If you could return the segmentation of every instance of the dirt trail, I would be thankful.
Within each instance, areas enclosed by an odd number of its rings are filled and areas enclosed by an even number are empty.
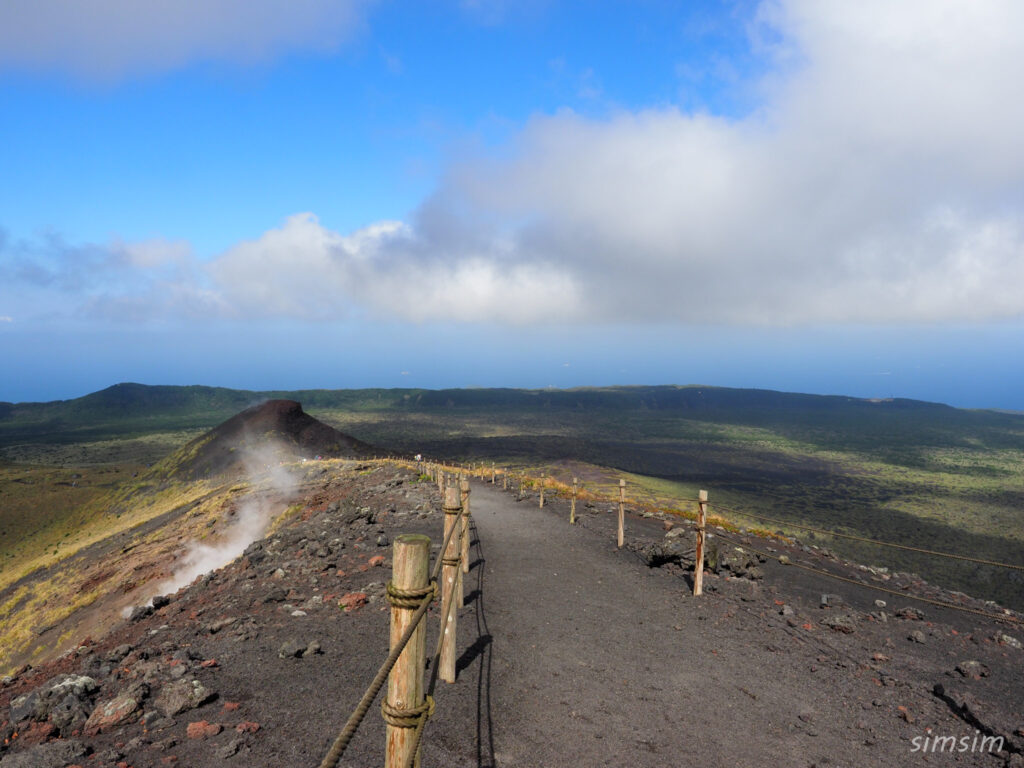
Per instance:
[[[460,698],[476,689],[478,712],[465,713],[476,722],[478,766],[664,766],[686,764],[711,766],[798,765],[898,765],[910,763],[910,731],[901,734],[894,709],[870,704],[880,695],[872,676],[836,674],[835,665],[852,666],[848,653],[831,646],[832,637],[804,638],[783,622],[764,618],[779,611],[767,591],[748,602],[721,594],[694,600],[685,581],[639,563],[636,556],[590,530],[570,527],[563,517],[477,483],[471,501],[478,542],[466,593],[473,593],[472,615],[461,618],[460,638],[473,644],[463,656],[460,683],[449,690]],[[439,710],[452,708],[447,690],[438,695]],[[872,734],[872,725],[884,718],[888,735]]]

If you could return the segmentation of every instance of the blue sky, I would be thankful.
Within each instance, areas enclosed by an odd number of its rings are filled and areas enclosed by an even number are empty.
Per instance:
[[[943,401],[962,406],[1024,409],[1024,143],[1024,108],[1016,94],[1015,73],[1024,71],[1024,8],[1015,2],[767,0],[763,2],[397,2],[232,0],[68,3],[17,0],[0,12],[0,401],[70,398],[122,381],[270,388],[390,386],[564,386],[642,383],[695,383]]]

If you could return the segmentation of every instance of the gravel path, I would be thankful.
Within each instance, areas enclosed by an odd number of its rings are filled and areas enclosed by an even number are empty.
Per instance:
[[[459,712],[477,725],[471,732],[479,766],[664,766],[690,764],[710,766],[777,765],[900,765],[909,759],[909,744],[867,745],[856,721],[862,710],[855,700],[875,696],[873,682],[842,675],[840,680],[816,660],[823,652],[836,656],[827,646],[803,640],[781,622],[766,623],[759,614],[760,606],[718,595],[694,599],[686,582],[659,569],[649,569],[632,554],[588,530],[570,527],[565,519],[482,484],[474,484],[472,507],[478,542],[466,593],[476,591],[461,620],[460,637],[470,650],[463,654],[460,680],[450,693],[476,694],[476,712]],[[438,710],[449,708],[445,689],[438,694]],[[821,668],[818,681],[807,669]]]

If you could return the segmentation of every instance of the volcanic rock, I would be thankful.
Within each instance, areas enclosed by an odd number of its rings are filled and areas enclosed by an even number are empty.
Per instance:
[[[36,746],[22,752],[8,755],[0,759],[0,768],[63,768],[86,754],[87,750],[84,744],[77,740],[59,740]]]
[[[166,717],[172,717],[183,712],[196,708],[216,697],[216,693],[210,691],[197,680],[179,680],[165,685],[156,698],[153,705]]]

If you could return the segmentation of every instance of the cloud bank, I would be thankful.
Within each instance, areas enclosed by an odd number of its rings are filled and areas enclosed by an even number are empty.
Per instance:
[[[363,0],[291,0],[285,3],[274,0],[144,0],[5,0],[0,6],[0,65],[38,71],[58,71],[89,80],[114,80],[176,69],[198,61],[259,62],[292,50],[323,52],[334,51],[358,25]]]
[[[123,276],[112,290],[91,294],[82,311],[137,314],[171,312],[248,318],[289,317],[315,321],[376,314],[419,321],[522,323],[617,321],[766,325],[990,321],[1024,316],[1024,102],[1016,97],[1012,74],[1024,70],[1024,6],[1014,0],[862,2],[775,0],[761,4],[750,28],[752,42],[772,64],[759,84],[760,107],[734,120],[665,106],[593,120],[568,112],[534,117],[501,153],[466,156],[453,163],[430,198],[405,222],[381,222],[347,235],[326,229],[313,214],[294,214],[280,226],[203,263],[171,243],[125,245],[88,257]],[[24,267],[23,281],[67,281],[60,269],[31,276]]]

